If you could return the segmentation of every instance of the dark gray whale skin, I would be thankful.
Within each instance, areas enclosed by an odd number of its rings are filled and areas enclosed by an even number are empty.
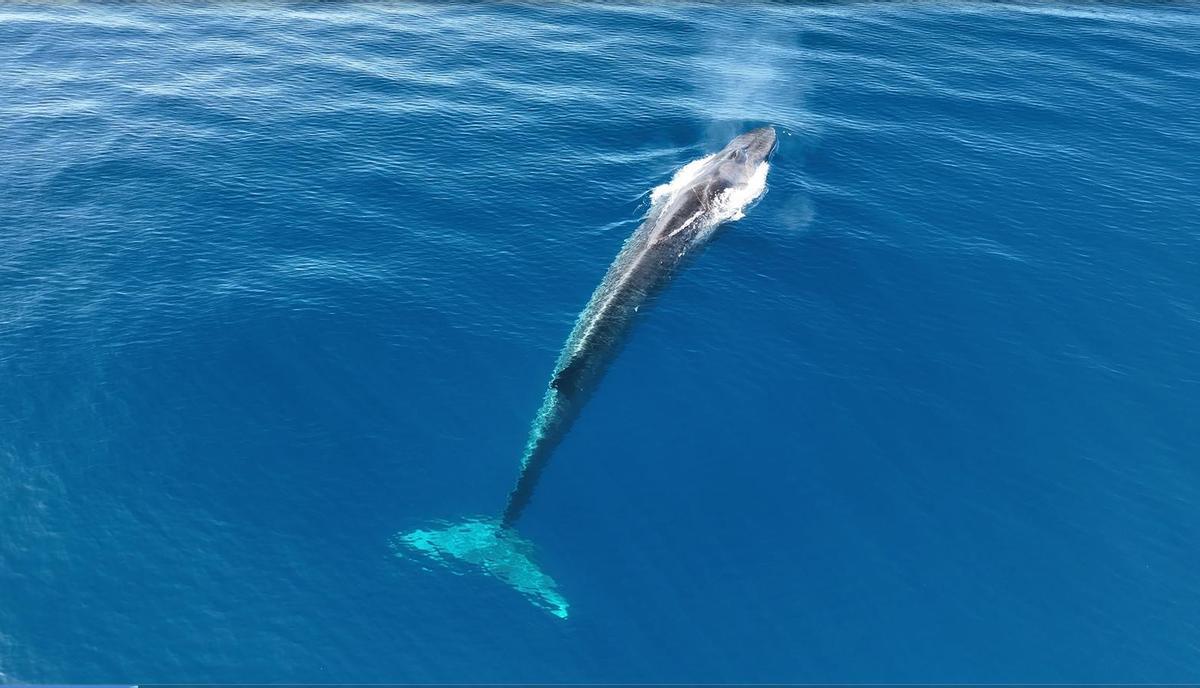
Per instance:
[[[767,161],[776,147],[776,132],[769,125],[739,135],[708,161],[686,185],[659,201],[619,253],[579,318],[560,355],[540,409],[532,425],[515,487],[510,494],[500,523],[510,527],[526,508],[542,471],[625,340],[641,308],[663,289],[689,256],[706,243],[722,219],[717,211],[721,195],[729,189],[747,185],[761,164]]]

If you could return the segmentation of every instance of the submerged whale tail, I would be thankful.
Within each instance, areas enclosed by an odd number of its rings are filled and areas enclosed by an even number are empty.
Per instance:
[[[491,517],[471,519],[431,529],[420,529],[398,536],[392,544],[398,556],[406,550],[419,554],[438,564],[461,572],[472,569],[493,577],[509,585],[535,605],[562,619],[568,618],[569,603],[559,592],[555,580],[541,570],[534,560],[534,545],[519,535],[511,525],[503,523],[501,519]]]
[[[514,524],[531,499],[533,490],[553,448],[558,443],[576,405],[552,386],[547,392],[534,424],[521,463],[521,472],[501,515],[470,518],[457,523],[444,522],[429,529],[419,529],[397,536],[393,541],[393,550],[399,555],[412,552],[459,573],[474,571],[493,577],[509,585],[535,605],[562,619],[568,618],[569,603],[559,591],[555,580],[536,564],[534,544],[516,532]]]

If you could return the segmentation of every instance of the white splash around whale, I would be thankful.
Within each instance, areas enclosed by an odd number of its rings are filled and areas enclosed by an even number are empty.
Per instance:
[[[714,153],[690,162],[678,169],[669,181],[655,187],[651,191],[651,203],[653,208],[679,190],[687,187],[695,180],[708,162],[718,155]]]
[[[717,205],[713,208],[712,219],[716,224],[743,219],[746,209],[763,195],[766,189],[766,180],[771,164],[764,161],[758,165],[746,184],[729,188],[720,194]],[[680,190],[688,188],[700,175],[706,166],[717,154],[713,154],[692,161],[677,170],[669,181],[651,189],[651,212]]]

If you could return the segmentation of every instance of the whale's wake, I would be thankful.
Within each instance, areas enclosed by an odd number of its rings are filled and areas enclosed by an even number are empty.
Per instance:
[[[522,594],[534,604],[563,619],[568,617],[569,603],[559,592],[553,578],[543,572],[533,560],[534,545],[519,535],[515,529],[503,526],[499,518],[481,518],[462,522],[438,529],[416,530],[397,537],[393,543],[396,554],[403,556],[403,547],[425,556],[435,562],[453,569],[458,564],[465,564],[502,581]]]

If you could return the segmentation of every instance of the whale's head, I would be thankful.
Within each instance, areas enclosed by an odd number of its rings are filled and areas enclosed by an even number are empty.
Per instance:
[[[777,143],[775,129],[770,126],[764,126],[742,134],[732,139],[726,147],[715,156],[713,161],[718,172],[725,182],[731,185],[741,185],[754,176],[760,165],[768,160],[775,149]]]

